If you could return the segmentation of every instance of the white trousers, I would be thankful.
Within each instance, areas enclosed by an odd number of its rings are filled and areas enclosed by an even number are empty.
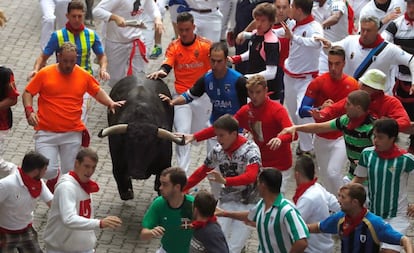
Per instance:
[[[328,57],[324,50],[321,50],[319,58],[319,75],[321,75],[329,71],[328,64]]]
[[[224,185],[213,181],[209,181],[210,185],[210,191],[215,197],[217,199],[219,198],[221,190]],[[210,152],[213,148],[215,146],[218,144],[217,137],[213,137],[207,140],[207,154],[210,153]],[[219,168],[215,168],[215,169],[219,171]],[[209,125],[211,125],[210,123]]]
[[[218,217],[218,221],[222,229],[229,247],[229,253],[240,253],[245,245],[247,240],[252,232],[253,228],[248,226],[242,221],[237,220],[229,218],[222,217]],[[219,203],[219,207],[224,210],[233,211],[245,211],[249,210],[255,206],[255,204],[244,204],[237,202],[233,202]]]
[[[93,249],[85,251],[60,251],[50,250],[46,249],[46,253],[94,253],[95,251]]]
[[[17,166],[14,164],[10,162],[8,162],[3,159],[4,151],[4,146],[5,138],[7,137],[9,130],[0,130],[0,178],[6,177],[17,169]]]
[[[300,107],[304,96],[308,86],[312,79],[310,75],[303,79],[293,78],[286,74],[284,75],[285,93],[285,98],[284,103],[288,110],[290,116],[292,120],[295,125],[299,125],[314,122],[313,118],[309,117],[304,118],[300,118],[298,114],[298,110]],[[313,149],[313,139],[312,134],[300,132],[298,132],[300,149],[303,151],[309,151]]]
[[[106,40],[105,43],[105,52],[107,56],[108,60],[108,64],[107,69],[111,77],[108,84],[112,88],[118,81],[127,76],[127,72],[129,67],[130,57],[131,52],[133,44],[132,42],[128,43],[119,43]],[[138,78],[143,80],[145,78],[145,71],[146,63],[142,57],[140,51],[137,46],[135,50],[135,54],[132,60],[132,65],[133,75],[137,76]]]
[[[316,159],[319,169],[319,176],[323,183],[323,184],[328,191],[336,196],[340,187],[344,184],[343,183],[342,167],[347,161],[346,148],[343,137],[340,137],[336,139],[328,139],[315,135],[314,144],[315,155]]]
[[[55,29],[60,29],[64,27],[67,21],[66,15],[67,11],[67,7],[70,0],[39,0],[39,2],[42,14],[42,25],[40,39],[40,45],[42,50],[44,49],[48,42],[52,33],[53,33]],[[56,21],[56,27],[54,26]]]
[[[40,131],[42,130],[36,132],[34,136],[35,142],[35,150],[43,155],[49,159],[49,163],[48,168],[44,177],[46,179],[51,179],[55,178],[58,174],[59,166],[59,159],[60,161],[60,166],[61,174],[65,174],[70,170],[74,168],[76,156],[79,151],[81,146],[82,132],[69,132],[59,133],[44,131]]]
[[[199,13],[194,11],[190,11],[190,12],[194,17],[194,21],[196,28],[196,29],[195,33],[212,41],[213,42],[218,42],[220,41],[222,25],[222,20],[223,16],[219,9],[209,13]]]
[[[187,134],[196,132],[206,127],[209,118],[211,114],[211,105],[209,97],[205,94],[202,96],[194,100],[189,104],[174,106],[174,127],[176,132],[183,133],[187,133]],[[191,146],[189,145],[182,146],[176,145],[176,149],[177,161],[179,167],[183,169],[187,172],[189,168],[190,164],[191,150]],[[178,95],[172,95],[175,97]]]
[[[410,225],[410,222],[407,216],[399,216],[391,218],[390,218],[383,220],[386,222],[390,224],[394,229],[395,230],[399,232],[403,235],[407,235],[407,232]],[[394,245],[385,243],[381,243],[381,248],[384,249],[389,249],[393,250],[397,252],[401,252],[402,248],[402,246],[398,245]]]
[[[222,40],[226,40],[227,30],[232,30],[232,26],[234,26],[235,20],[233,20],[236,16],[232,13],[234,12],[235,14],[235,11],[238,0],[220,0],[218,1],[219,7],[219,9],[223,16],[222,21],[221,34],[220,39]],[[227,29],[229,28],[229,25],[231,29]]]

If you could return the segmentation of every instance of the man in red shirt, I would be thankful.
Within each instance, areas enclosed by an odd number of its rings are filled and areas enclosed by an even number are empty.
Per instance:
[[[378,119],[384,117],[392,118],[396,120],[399,126],[400,132],[408,131],[410,127],[410,119],[407,113],[401,103],[396,97],[387,95],[384,93],[384,89],[376,86],[368,85],[370,84],[360,83],[360,89],[365,91],[369,93],[371,97],[371,102],[369,108],[369,114],[374,117]],[[315,120],[330,120],[345,114],[345,110],[346,98],[341,100],[321,109],[316,108],[311,110],[311,114]],[[380,70],[374,70],[378,72]]]
[[[290,175],[290,169],[292,165],[292,155],[290,143],[294,140],[291,134],[287,134],[278,136],[278,133],[284,128],[293,125],[286,110],[280,103],[270,99],[267,94],[268,90],[265,78],[259,75],[255,75],[248,80],[246,85],[251,102],[244,106],[233,116],[239,123],[240,127],[244,128],[252,133],[254,139],[260,150],[263,167],[270,167],[281,170],[283,177],[281,192],[285,192],[286,182]],[[215,136],[213,126],[200,131],[192,135],[185,135],[186,142],[190,142],[194,140],[201,141]]]
[[[343,73],[343,69],[345,65],[345,52],[343,48],[339,46],[333,46],[328,53],[328,63],[329,71],[312,80],[305,93],[299,112],[299,117],[311,117],[310,112],[311,108],[320,108],[345,98],[351,92],[358,89],[358,82],[353,78]],[[345,164],[347,160],[345,145],[341,131],[315,134],[314,142],[314,149],[317,162],[320,171],[318,173],[323,182],[326,189],[331,193],[336,195],[339,189],[343,185],[341,167],[337,164]],[[320,122],[326,121],[323,119],[315,121]]]

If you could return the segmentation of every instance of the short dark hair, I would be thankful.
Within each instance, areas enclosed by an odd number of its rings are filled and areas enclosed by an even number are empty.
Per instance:
[[[347,97],[348,101],[353,105],[357,106],[361,106],[362,110],[366,112],[368,111],[371,100],[369,93],[363,90],[356,90],[351,92],[350,92]]]
[[[227,57],[229,52],[227,44],[223,42],[216,42],[212,44],[209,51],[209,52],[211,56],[212,51],[223,51],[224,53],[224,55],[226,58],[227,61]]]
[[[67,11],[68,15],[72,10],[83,10],[81,11],[85,12],[85,5],[83,1],[77,0],[73,0],[69,2],[67,7]]]
[[[239,125],[237,121],[233,116],[229,114],[225,114],[220,117],[213,123],[213,127],[216,129],[221,129],[231,133],[236,131],[237,133],[239,129]]]
[[[399,127],[397,122],[395,119],[387,118],[382,118],[384,119],[379,119],[374,122],[373,127],[373,131],[380,133],[386,134],[389,138],[395,137],[395,140],[398,136],[399,131]]]
[[[339,46],[335,45],[337,46],[333,46],[329,49],[328,54],[328,55],[332,55],[341,56],[344,61],[345,59],[345,51],[343,47]]]
[[[264,183],[268,190],[273,193],[277,194],[280,193],[280,190],[282,182],[282,175],[280,171],[276,169],[272,168],[264,168],[259,174],[258,179],[259,183]]]
[[[90,148],[83,148],[77,153],[76,160],[80,163],[82,163],[84,159],[85,158],[87,157],[94,161],[96,163],[98,163],[99,157],[98,159],[98,154],[93,150]]]
[[[313,0],[294,0],[293,3],[296,8],[300,8],[304,14],[306,14],[310,15],[312,11],[313,5]]]
[[[7,97],[8,93],[10,89],[10,82],[14,79],[14,75],[12,70],[9,68],[2,66],[0,66],[0,100],[2,100]]]
[[[307,178],[307,179],[312,180],[314,179],[315,173],[315,168],[314,163],[312,158],[306,155],[299,157],[296,161],[295,167],[295,171],[299,172],[299,173]]]
[[[26,173],[33,171],[37,169],[41,169],[48,165],[49,163],[49,159],[48,159],[43,155],[35,151],[31,151],[27,153],[26,153],[23,159],[21,169]]]
[[[179,184],[181,190],[184,188],[187,183],[187,178],[186,174],[184,170],[178,167],[170,167],[165,169],[161,172],[161,176],[165,177],[165,176],[169,175],[170,182],[174,185],[175,185]]]
[[[363,206],[366,200],[366,192],[364,188],[361,184],[357,183],[348,183],[340,188],[340,191],[344,190],[348,190],[349,191],[348,194],[351,199],[357,199],[361,207]]]
[[[194,200],[194,208],[197,208],[198,212],[204,217],[213,217],[216,209],[217,201],[212,193],[202,190],[197,193]]]
[[[192,14],[188,12],[182,12],[177,15],[177,24],[180,23],[185,22],[189,22],[194,23],[194,18]]]
[[[274,4],[270,3],[260,3],[262,4],[258,4],[253,10],[253,12],[252,14],[254,18],[261,16],[263,16],[267,18],[271,23],[272,25],[275,21],[276,11]]]

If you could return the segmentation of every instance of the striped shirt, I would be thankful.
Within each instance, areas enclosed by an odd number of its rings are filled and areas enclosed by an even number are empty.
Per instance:
[[[50,56],[59,49],[64,42],[71,42],[76,45],[77,49],[77,64],[87,71],[92,74],[92,67],[90,59],[91,53],[91,48],[96,55],[100,55],[104,54],[103,46],[96,32],[90,29],[86,28],[81,32],[77,35],[72,33],[65,28],[53,32],[51,37],[43,52],[46,55]]]
[[[368,193],[370,201],[370,205],[369,209],[375,214],[385,219],[400,216],[406,216],[408,204],[407,194],[408,174],[410,172],[414,169],[414,155],[407,153],[392,159],[383,159],[378,156],[373,147],[364,149],[359,160],[358,165],[355,171],[355,175],[359,177],[368,177]]]
[[[414,28],[412,23],[406,19],[404,15],[403,15],[390,22],[388,26],[385,31],[381,34],[385,40],[386,40],[400,46],[402,49],[411,54],[414,54]],[[397,75],[398,79],[401,80],[411,82],[411,75],[410,71],[408,67],[400,64],[399,68],[399,72]]]
[[[274,202],[272,207],[265,211],[265,204],[263,199],[249,212],[248,219],[255,222],[259,238],[259,253],[286,253],[290,251],[293,243],[301,239],[309,237],[309,232],[305,223],[292,203],[284,198],[280,193]]]
[[[373,146],[372,141],[372,131],[374,120],[375,119],[368,115],[364,122],[359,126],[351,130],[347,128],[350,121],[349,117],[347,115],[343,115],[343,116],[331,121],[330,129],[336,129],[342,131],[343,133],[346,149],[347,156],[350,162],[350,173],[352,176],[356,167],[356,163],[359,159],[362,151],[367,147]]]

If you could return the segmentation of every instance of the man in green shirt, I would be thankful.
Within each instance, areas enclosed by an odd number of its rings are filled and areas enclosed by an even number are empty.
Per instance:
[[[157,253],[179,253],[188,252],[192,233],[190,226],[193,215],[192,208],[194,197],[183,193],[183,189],[188,181],[185,172],[180,168],[167,168],[161,173],[160,180],[161,185],[159,189],[162,196],[157,197],[150,206],[145,215],[142,222],[142,228],[140,238],[142,240],[150,240],[157,237],[161,237],[161,246]]]

